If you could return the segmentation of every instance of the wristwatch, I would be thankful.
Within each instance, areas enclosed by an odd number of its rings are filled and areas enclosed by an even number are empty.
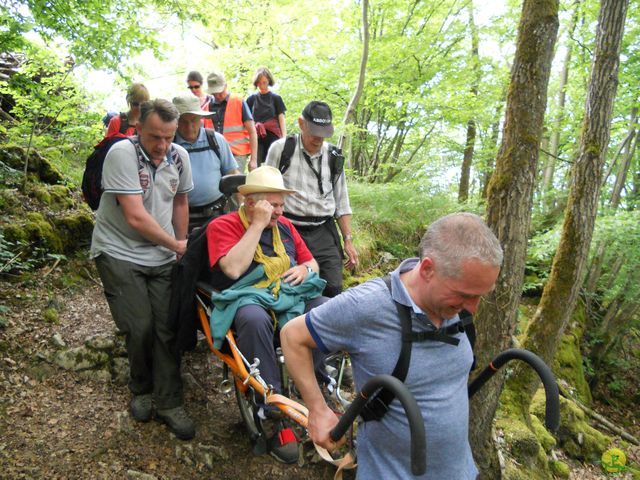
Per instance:
[[[350,234],[346,234],[348,235],[344,235],[343,238],[345,242],[347,241],[351,241],[353,240],[353,236]]]
[[[308,265],[302,265],[305,266],[307,268],[308,272],[308,273],[312,273],[313,271],[313,269]]]

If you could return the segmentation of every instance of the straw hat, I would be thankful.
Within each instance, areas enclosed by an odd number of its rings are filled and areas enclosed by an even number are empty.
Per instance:
[[[244,195],[255,193],[279,193],[288,194],[299,193],[295,190],[285,188],[281,172],[276,168],[271,166],[263,165],[253,170],[247,174],[245,184],[238,187],[238,191]]]

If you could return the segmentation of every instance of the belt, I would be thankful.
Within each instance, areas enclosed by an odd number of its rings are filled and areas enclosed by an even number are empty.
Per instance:
[[[222,196],[215,201],[208,204],[200,206],[189,206],[189,213],[201,213],[206,211],[215,210],[220,210],[224,208],[226,201],[226,197]]]
[[[284,211],[284,216],[289,219],[298,222],[305,222],[317,224],[321,224],[332,219],[334,217],[330,216],[315,217],[311,216],[301,216],[295,215]],[[311,226],[320,226],[318,225],[308,225]]]

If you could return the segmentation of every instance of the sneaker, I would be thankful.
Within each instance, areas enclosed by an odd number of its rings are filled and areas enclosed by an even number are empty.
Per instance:
[[[277,430],[273,436],[268,439],[268,449],[270,454],[277,460],[286,464],[292,464],[297,462],[299,457],[298,443],[295,434],[291,428],[282,428]]]
[[[150,420],[152,415],[152,394],[143,394],[141,395],[134,395],[129,404],[129,407],[131,415],[136,421],[141,422],[146,422]]]
[[[194,423],[187,414],[183,406],[179,406],[174,408],[161,410],[157,410],[156,415],[157,420],[166,424],[169,428],[179,439],[186,440],[192,439],[195,435],[195,425]]]

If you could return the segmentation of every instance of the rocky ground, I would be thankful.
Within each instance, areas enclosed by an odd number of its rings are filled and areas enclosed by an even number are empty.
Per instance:
[[[123,350],[112,321],[95,271],[89,261],[72,261],[48,266],[26,281],[14,282],[0,281],[0,436],[0,479],[185,479],[199,477],[221,479],[267,479],[278,478],[315,480],[333,478],[334,467],[317,459],[307,443],[298,465],[284,466],[269,456],[255,456],[241,420],[233,395],[222,393],[219,388],[222,377],[221,364],[202,346],[185,356],[183,372],[186,391],[186,407],[198,424],[197,438],[188,442],[179,441],[164,426],[154,421],[144,424],[135,423],[127,413],[128,391],[122,379],[126,376],[126,365],[122,363]],[[607,478],[598,465],[581,465],[563,458],[572,466],[571,479],[586,480]],[[75,352],[74,361],[66,365],[70,352]],[[637,461],[638,448],[629,452]],[[353,478],[353,473],[347,472],[344,479]],[[632,478],[624,475],[615,478]]]
[[[83,265],[73,275],[59,271],[60,267],[48,274],[46,268],[37,278],[25,283],[0,283],[0,303],[10,308],[2,313],[4,327],[0,329],[0,478],[15,479],[183,479],[200,477],[222,479],[263,479],[283,477],[290,479],[330,479],[335,469],[329,464],[316,462],[307,447],[299,465],[285,467],[269,456],[254,456],[233,396],[217,391],[222,375],[220,364],[203,347],[187,355],[184,364],[187,408],[198,424],[197,438],[188,442],[179,441],[164,426],[154,421],[144,424],[134,422],[127,413],[128,390],[121,382],[111,380],[107,370],[68,371],[58,367],[60,352],[84,347],[86,340],[92,338],[93,343],[112,343],[115,330],[95,272]],[[96,352],[114,345],[94,345]],[[78,272],[86,278],[78,282]]]

